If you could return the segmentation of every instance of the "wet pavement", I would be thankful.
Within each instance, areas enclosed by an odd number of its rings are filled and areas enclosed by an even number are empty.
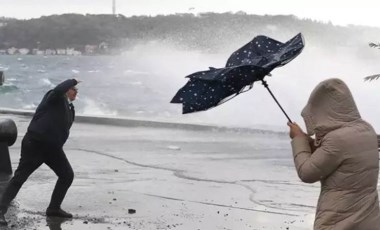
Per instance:
[[[36,229],[40,230],[101,229],[139,229],[143,230],[164,229],[195,230],[231,229],[235,230],[256,229],[311,229],[320,185],[304,184],[298,180],[293,164],[288,136],[283,133],[256,131],[220,129],[203,129],[181,127],[149,126],[98,125],[78,122],[73,125],[70,137],[64,148],[75,173],[75,179],[61,208],[74,214],[73,220],[63,220],[59,218],[46,218],[44,212],[49,202],[57,177],[45,164],[38,169],[23,186],[6,216],[9,221],[9,225],[0,229]],[[19,135],[15,145],[10,147],[10,152],[13,170],[18,166],[20,143],[31,118],[27,116],[1,115],[0,118],[12,118],[18,126]],[[131,214],[132,209],[137,212]]]

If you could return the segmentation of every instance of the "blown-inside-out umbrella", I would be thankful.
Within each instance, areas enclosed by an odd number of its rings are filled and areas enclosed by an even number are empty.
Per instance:
[[[226,66],[222,68],[216,68],[210,67],[209,70],[197,72],[186,77],[190,79],[176,94],[170,103],[181,103],[183,107],[182,110],[183,114],[206,110],[221,104],[238,95],[252,88],[255,81],[261,81],[267,89],[289,121],[291,122],[289,117],[279,103],[269,88],[267,83],[264,79],[265,75],[270,75],[270,72],[275,68],[286,64],[299,55],[304,47],[304,42],[302,34],[300,33],[285,43],[282,43],[266,36],[258,36],[232,54],[227,61]]]

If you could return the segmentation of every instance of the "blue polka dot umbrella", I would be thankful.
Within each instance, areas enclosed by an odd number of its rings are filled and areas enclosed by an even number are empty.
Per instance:
[[[272,96],[289,121],[290,119],[276,99],[264,79],[274,68],[285,65],[301,53],[304,47],[304,40],[302,34],[299,34],[294,37],[285,43],[280,42],[266,36],[258,36],[248,43],[233,53],[229,58],[224,68],[210,68],[209,70],[197,72],[186,77],[190,80],[176,94],[170,103],[181,103],[183,107],[183,114],[206,110],[215,107],[252,88],[254,82],[261,81]]]

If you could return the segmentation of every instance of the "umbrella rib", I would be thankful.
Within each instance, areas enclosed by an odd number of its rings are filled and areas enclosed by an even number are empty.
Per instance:
[[[287,118],[289,122],[293,123],[285,111],[276,98],[272,92],[269,88],[267,82],[263,80],[261,80],[263,85],[264,85],[264,86],[268,91],[271,95],[272,97],[280,108],[284,114]]]
[[[230,98],[228,98],[228,99],[221,102],[216,105],[219,105],[224,104],[226,102],[232,99],[242,93],[244,93],[250,90],[253,86],[253,85],[254,84],[250,85],[250,88],[246,90],[244,90],[244,88],[240,91],[235,94],[235,95]]]
[[[236,93],[235,95],[230,98],[226,99],[227,100],[222,101],[216,105],[220,105],[223,104],[237,96],[239,93]]]

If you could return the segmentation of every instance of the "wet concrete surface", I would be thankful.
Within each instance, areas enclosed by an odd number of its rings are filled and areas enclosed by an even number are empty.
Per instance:
[[[251,132],[240,132],[232,130],[202,130],[179,128],[152,127],[101,125],[76,122],[72,128],[70,137],[64,148],[75,173],[75,178],[61,208],[74,214],[73,220],[65,220],[58,218],[46,218],[45,213],[56,179],[54,174],[45,164],[38,169],[23,186],[6,216],[9,221],[9,225],[0,229],[36,229],[40,230],[101,229],[139,229],[143,230],[158,229],[204,230],[223,229],[243,230],[248,229],[311,229],[319,188],[319,184],[311,185],[304,184],[298,179],[293,165],[288,137],[284,134],[255,131]],[[26,116],[2,115],[15,121],[19,130],[18,140],[10,149],[13,170],[17,167],[21,140],[31,119]],[[136,213],[131,214],[129,209],[135,209]],[[0,182],[0,189],[5,184]]]

